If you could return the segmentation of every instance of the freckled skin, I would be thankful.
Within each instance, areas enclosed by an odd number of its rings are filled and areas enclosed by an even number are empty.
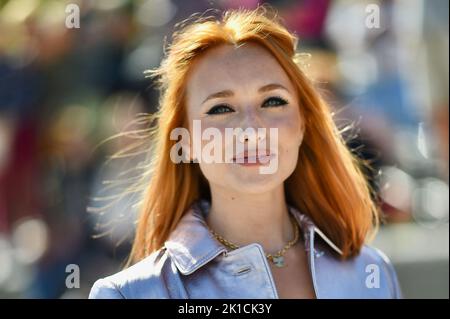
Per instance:
[[[300,113],[298,98],[295,88],[286,73],[275,58],[265,49],[257,44],[247,43],[236,48],[230,45],[222,45],[208,51],[194,63],[188,78],[187,87],[187,113],[190,126],[193,120],[201,120],[202,131],[209,127],[216,127],[225,137],[225,128],[266,128],[267,146],[270,140],[269,128],[278,128],[278,168],[274,174],[260,174],[258,167],[244,167],[239,165],[226,163],[200,163],[200,168],[209,182],[232,189],[241,193],[259,193],[271,190],[283,183],[295,169],[298,157],[298,152],[303,136],[303,120]],[[204,114],[214,106],[223,103],[230,105],[234,112],[216,115]],[[289,104],[278,107],[266,108],[261,107],[266,99],[276,96],[286,100]],[[224,90],[232,90],[235,94],[231,97],[226,97],[210,100],[203,104],[203,100],[209,95]],[[258,92],[259,88],[270,83],[279,83],[289,90],[277,89],[262,93]],[[233,147],[223,142],[222,154],[225,154],[225,147]],[[202,141],[202,147],[210,141]]]

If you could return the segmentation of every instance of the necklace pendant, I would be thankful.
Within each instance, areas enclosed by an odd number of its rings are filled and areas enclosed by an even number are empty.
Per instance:
[[[285,266],[284,259],[284,257],[282,256],[274,256],[273,258],[272,256],[272,261],[275,266],[279,268],[281,268]]]

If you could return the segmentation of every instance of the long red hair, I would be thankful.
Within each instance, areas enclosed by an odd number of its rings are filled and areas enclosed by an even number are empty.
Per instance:
[[[201,17],[184,24],[173,35],[171,45],[166,49],[164,58],[158,68],[148,71],[149,75],[155,78],[161,93],[158,110],[151,119],[157,121],[151,130],[152,146],[149,171],[151,177],[144,191],[133,245],[128,264],[141,260],[162,246],[192,202],[201,197],[209,197],[209,188],[196,163],[173,163],[170,158],[170,149],[177,142],[170,139],[170,132],[176,127],[186,127],[185,96],[186,78],[193,60],[201,57],[206,50],[220,44],[236,45],[250,41],[258,43],[269,51],[278,61],[290,78],[297,90],[306,127],[302,146],[300,147],[298,163],[294,173],[285,181],[286,201],[311,218],[317,226],[342,250],[344,259],[358,254],[369,233],[373,234],[378,225],[378,206],[374,203],[370,187],[362,171],[362,162],[349,149],[334,122],[332,112],[301,68],[296,50],[298,38],[286,29],[274,10],[263,5],[254,10],[231,10],[224,13],[220,19],[212,17]]]

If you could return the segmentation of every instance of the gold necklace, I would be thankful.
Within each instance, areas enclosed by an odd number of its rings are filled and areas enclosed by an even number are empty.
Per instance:
[[[274,254],[266,254],[266,258],[273,263],[276,267],[280,268],[285,266],[284,254],[289,248],[296,244],[299,238],[299,230],[298,225],[294,218],[291,216],[292,221],[293,219],[294,235],[294,239],[287,243],[282,249],[278,251]],[[215,231],[208,227],[210,231],[219,242],[223,244],[227,247],[233,250],[240,248],[238,245],[232,243],[221,236],[215,232]]]

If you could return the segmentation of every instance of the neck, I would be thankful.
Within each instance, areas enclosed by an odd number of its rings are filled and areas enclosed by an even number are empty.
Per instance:
[[[280,187],[266,193],[258,194],[244,194],[236,192],[231,192],[219,186],[210,184],[212,198],[210,211],[206,219],[207,224],[217,233],[229,241],[241,247],[253,243],[260,243],[266,253],[273,253],[284,247],[288,242],[294,238],[294,232],[292,223],[285,199],[283,183]]]

